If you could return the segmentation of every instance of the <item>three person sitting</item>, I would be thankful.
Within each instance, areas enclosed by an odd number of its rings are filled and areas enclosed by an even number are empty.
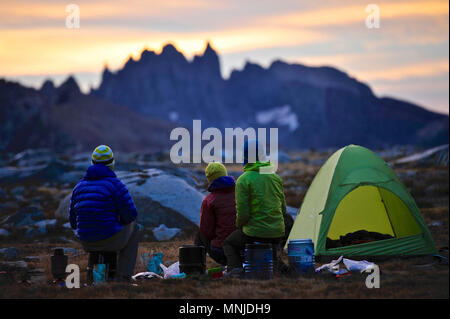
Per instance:
[[[286,203],[283,191],[283,182],[275,172],[272,164],[265,161],[265,149],[256,139],[244,143],[244,173],[236,180],[227,173],[225,166],[220,163],[209,163],[205,170],[209,193],[202,202],[199,230],[195,238],[195,244],[203,246],[210,257],[219,264],[227,266],[227,274],[239,276],[242,274],[242,253],[246,244],[258,242],[272,244],[273,260],[276,266],[278,244],[285,234],[285,225]],[[119,252],[116,279],[129,281],[134,271],[138,249],[138,227],[136,223],[137,211],[133,201],[125,185],[119,180],[114,172],[114,158],[112,150],[107,145],[99,145],[92,154],[92,165],[88,168],[84,177],[73,189],[69,211],[70,226],[75,229],[83,247],[87,252],[104,251],[112,251]]]

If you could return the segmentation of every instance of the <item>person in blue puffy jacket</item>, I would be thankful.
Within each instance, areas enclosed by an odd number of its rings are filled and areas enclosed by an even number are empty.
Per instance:
[[[72,193],[69,211],[69,219],[71,227],[76,230],[84,249],[89,252],[96,251],[118,251],[118,260],[116,276],[116,280],[129,280],[134,272],[138,248],[138,227],[136,222],[137,211],[133,201],[125,185],[119,180],[114,172],[114,157],[112,151],[108,146],[100,145],[94,151],[92,155],[92,165],[88,168],[84,177],[75,187]]]

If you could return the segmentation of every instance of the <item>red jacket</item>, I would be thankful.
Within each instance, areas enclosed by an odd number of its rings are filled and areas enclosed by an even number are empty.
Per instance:
[[[211,241],[211,245],[217,248],[222,248],[223,241],[236,229],[235,225],[236,219],[235,190],[235,182],[233,177],[225,176],[217,179],[211,183],[208,189],[211,193],[206,196],[202,202],[200,224],[200,233],[206,238]]]

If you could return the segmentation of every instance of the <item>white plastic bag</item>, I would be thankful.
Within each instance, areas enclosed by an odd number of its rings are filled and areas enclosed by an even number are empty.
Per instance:
[[[164,279],[167,279],[173,276],[181,274],[180,273],[179,266],[179,262],[177,262],[167,267],[162,264],[160,264],[160,266],[162,269],[164,273]]]
[[[344,256],[340,256],[337,260],[333,260],[333,261],[327,264],[321,266],[316,269],[315,272],[318,273],[322,271],[323,269],[327,269],[330,272],[334,273],[337,271],[339,271],[339,263],[342,261],[343,257]]]
[[[344,258],[343,261],[344,264],[349,271],[356,272],[363,272],[367,269],[374,266],[375,264],[371,262],[369,262],[365,260],[361,261],[357,261]]]

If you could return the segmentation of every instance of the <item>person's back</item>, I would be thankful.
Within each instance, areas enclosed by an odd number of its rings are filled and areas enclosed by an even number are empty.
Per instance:
[[[272,248],[274,268],[277,268],[277,252],[278,245],[285,233],[284,216],[286,212],[286,205],[281,178],[275,174],[273,165],[269,162],[265,162],[265,153],[263,145],[256,140],[251,140],[244,143],[244,172],[238,179],[236,183],[235,193],[236,203],[236,225],[237,229],[227,237],[223,244],[223,249],[227,259],[227,269],[226,276],[242,276],[242,264],[241,251],[245,249],[246,244],[258,242],[272,244]],[[252,147],[254,154],[251,152]]]
[[[229,176],[224,176],[212,182],[208,188],[209,193],[204,200],[214,220],[214,227],[209,227],[204,223],[200,223],[200,231],[208,238],[212,238],[211,245],[218,248],[222,248],[222,244],[226,237],[236,229],[235,224],[236,217],[235,196],[235,183],[233,178]]]
[[[89,242],[93,242],[106,239],[112,237],[122,229],[124,224],[128,224],[136,219],[137,212],[133,202],[124,184],[117,178],[115,173],[111,169],[104,165],[100,164],[95,164],[89,167],[84,177],[76,186],[73,191],[70,208],[70,222],[72,227],[77,230],[78,237],[82,241]]]
[[[236,206],[237,214],[236,225],[238,228],[242,227],[242,231],[248,236],[252,237],[273,238],[279,238],[284,236],[285,229],[283,216],[286,211],[286,205],[283,190],[283,184],[281,179],[277,174],[273,173],[268,174],[259,172],[261,167],[268,167],[272,164],[268,162],[258,162],[254,163],[247,163],[244,168],[244,174],[239,177],[236,184]]]
[[[125,185],[119,180],[114,172],[114,159],[112,151],[108,146],[101,145],[94,150],[92,157],[92,165],[88,168],[84,177],[75,187],[72,193],[69,209],[69,219],[71,227],[77,231],[77,235],[86,251],[90,252],[101,251],[108,251],[119,252],[116,280],[129,280],[134,270],[138,247],[138,228],[136,223],[137,211],[133,201]]]
[[[199,231],[195,239],[195,244],[204,246],[208,255],[220,264],[226,264],[226,258],[223,249],[223,242],[235,229],[236,212],[235,201],[235,182],[234,178],[228,175],[225,166],[220,163],[215,162],[208,164],[205,173],[209,183],[208,190],[210,193],[204,199],[202,203]]]

